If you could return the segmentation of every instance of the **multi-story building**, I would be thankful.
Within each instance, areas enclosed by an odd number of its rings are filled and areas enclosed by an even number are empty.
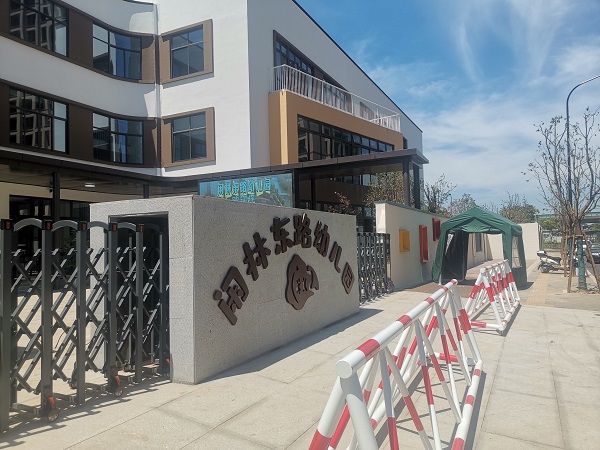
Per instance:
[[[294,0],[156,0],[152,2],[129,0],[0,0],[0,216],[17,220],[24,217],[86,218],[88,203],[123,198],[193,193],[327,210],[340,203],[341,195],[358,211],[358,226],[368,225],[372,212],[365,206],[364,195],[374,173],[404,170],[406,199],[420,203],[418,189],[422,165],[422,132]]]

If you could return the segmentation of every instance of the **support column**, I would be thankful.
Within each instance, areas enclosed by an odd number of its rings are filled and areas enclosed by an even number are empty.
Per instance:
[[[310,188],[311,186],[311,208],[312,210],[316,210],[316,183],[315,176],[311,174]]]
[[[413,189],[414,207],[417,209],[421,209],[421,200],[420,171],[420,167],[416,164],[412,164],[413,180]]]
[[[51,206],[52,210],[52,219],[55,223],[60,220],[60,198],[61,200],[60,193],[60,172],[53,172],[52,177],[52,202]]]
[[[404,199],[403,204],[409,207],[411,203],[410,194],[410,168],[411,164],[410,161],[403,161],[403,195]]]
[[[11,404],[13,400],[12,389],[10,378],[10,370],[12,366],[11,356],[12,342],[12,296],[11,292],[12,274],[12,244],[13,236],[12,221],[3,218],[0,222],[0,434],[8,430],[9,426],[9,416]]]
[[[300,202],[300,178],[299,173],[297,170],[293,170],[292,174],[293,182],[293,203],[292,207],[297,208],[299,208]]]

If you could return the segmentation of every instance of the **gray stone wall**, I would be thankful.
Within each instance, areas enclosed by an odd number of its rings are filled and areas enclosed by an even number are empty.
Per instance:
[[[197,196],[184,196],[94,204],[91,208],[92,220],[108,220],[112,217],[160,215],[168,218],[169,230],[170,300],[170,321],[173,380],[187,383],[198,383],[213,375],[357,312],[358,306],[355,218],[351,216],[235,202]],[[309,221],[311,244],[308,248],[293,244],[284,252],[276,252],[277,243],[271,230],[275,218],[290,220],[283,228],[289,233],[288,239],[294,240],[294,216],[305,214]],[[235,312],[234,326],[223,312],[214,296],[227,302],[229,295],[220,288],[225,277],[237,269],[247,288],[247,298]],[[289,266],[293,258],[296,275],[292,277],[297,290],[313,292],[302,309],[295,309],[286,299]],[[243,244],[247,244],[254,261],[259,255],[253,251],[257,246],[254,238],[256,233],[270,253],[266,257],[266,264],[257,264],[255,281],[249,273]],[[321,253],[314,245],[317,222],[327,226],[328,245],[321,247]],[[355,280],[348,294],[341,279],[347,262]],[[340,273],[329,258],[335,242],[341,249],[338,266]],[[318,280],[318,290],[314,281],[313,272]],[[303,293],[296,295],[303,300]]]

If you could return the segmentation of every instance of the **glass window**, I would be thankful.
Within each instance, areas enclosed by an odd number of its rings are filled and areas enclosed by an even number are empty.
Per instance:
[[[276,66],[287,65],[308,74],[312,76],[314,72],[314,69],[312,65],[297,54],[296,54],[294,50],[290,49],[288,44],[276,39],[274,51],[275,53],[275,60]]]
[[[10,116],[9,125],[9,141],[13,143],[66,153],[67,147],[67,108],[65,104],[48,99],[44,97],[14,89],[9,89],[9,111]]]
[[[204,39],[203,26],[171,37],[171,77],[174,78],[204,71]]]
[[[324,123],[298,116],[298,151],[299,161],[313,160],[331,158],[364,154],[368,154],[375,151],[382,151],[387,148],[392,149],[392,145],[341,129],[336,128]],[[350,182],[357,184],[364,183],[359,177],[355,180],[350,177]]]
[[[141,38],[137,37],[114,33],[94,23],[93,28],[93,64],[95,68],[104,72],[123,78],[136,80],[140,80],[142,75],[141,66]]]
[[[143,124],[141,121],[113,118],[94,113],[93,116],[93,140],[94,158],[99,160],[122,163],[133,164],[143,164]]]
[[[67,9],[49,0],[10,0],[9,13],[10,34],[33,44],[65,56],[67,55],[68,15]]]
[[[207,158],[206,115],[204,112],[199,114],[173,119],[172,124],[172,154],[173,162]]]

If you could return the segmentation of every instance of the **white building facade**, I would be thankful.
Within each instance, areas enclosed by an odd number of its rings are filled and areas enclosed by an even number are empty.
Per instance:
[[[198,182],[268,173],[289,174],[294,191],[292,205],[326,210],[337,202],[330,193],[340,191],[361,209],[362,218],[374,214],[361,206],[371,175],[380,171],[404,170],[406,187],[419,181],[420,170],[427,161],[422,154],[422,132],[294,0],[158,0],[151,2],[116,0],[0,0],[0,104],[0,208],[0,215],[14,219],[43,216],[84,219],[85,203],[123,198],[198,192]]]

